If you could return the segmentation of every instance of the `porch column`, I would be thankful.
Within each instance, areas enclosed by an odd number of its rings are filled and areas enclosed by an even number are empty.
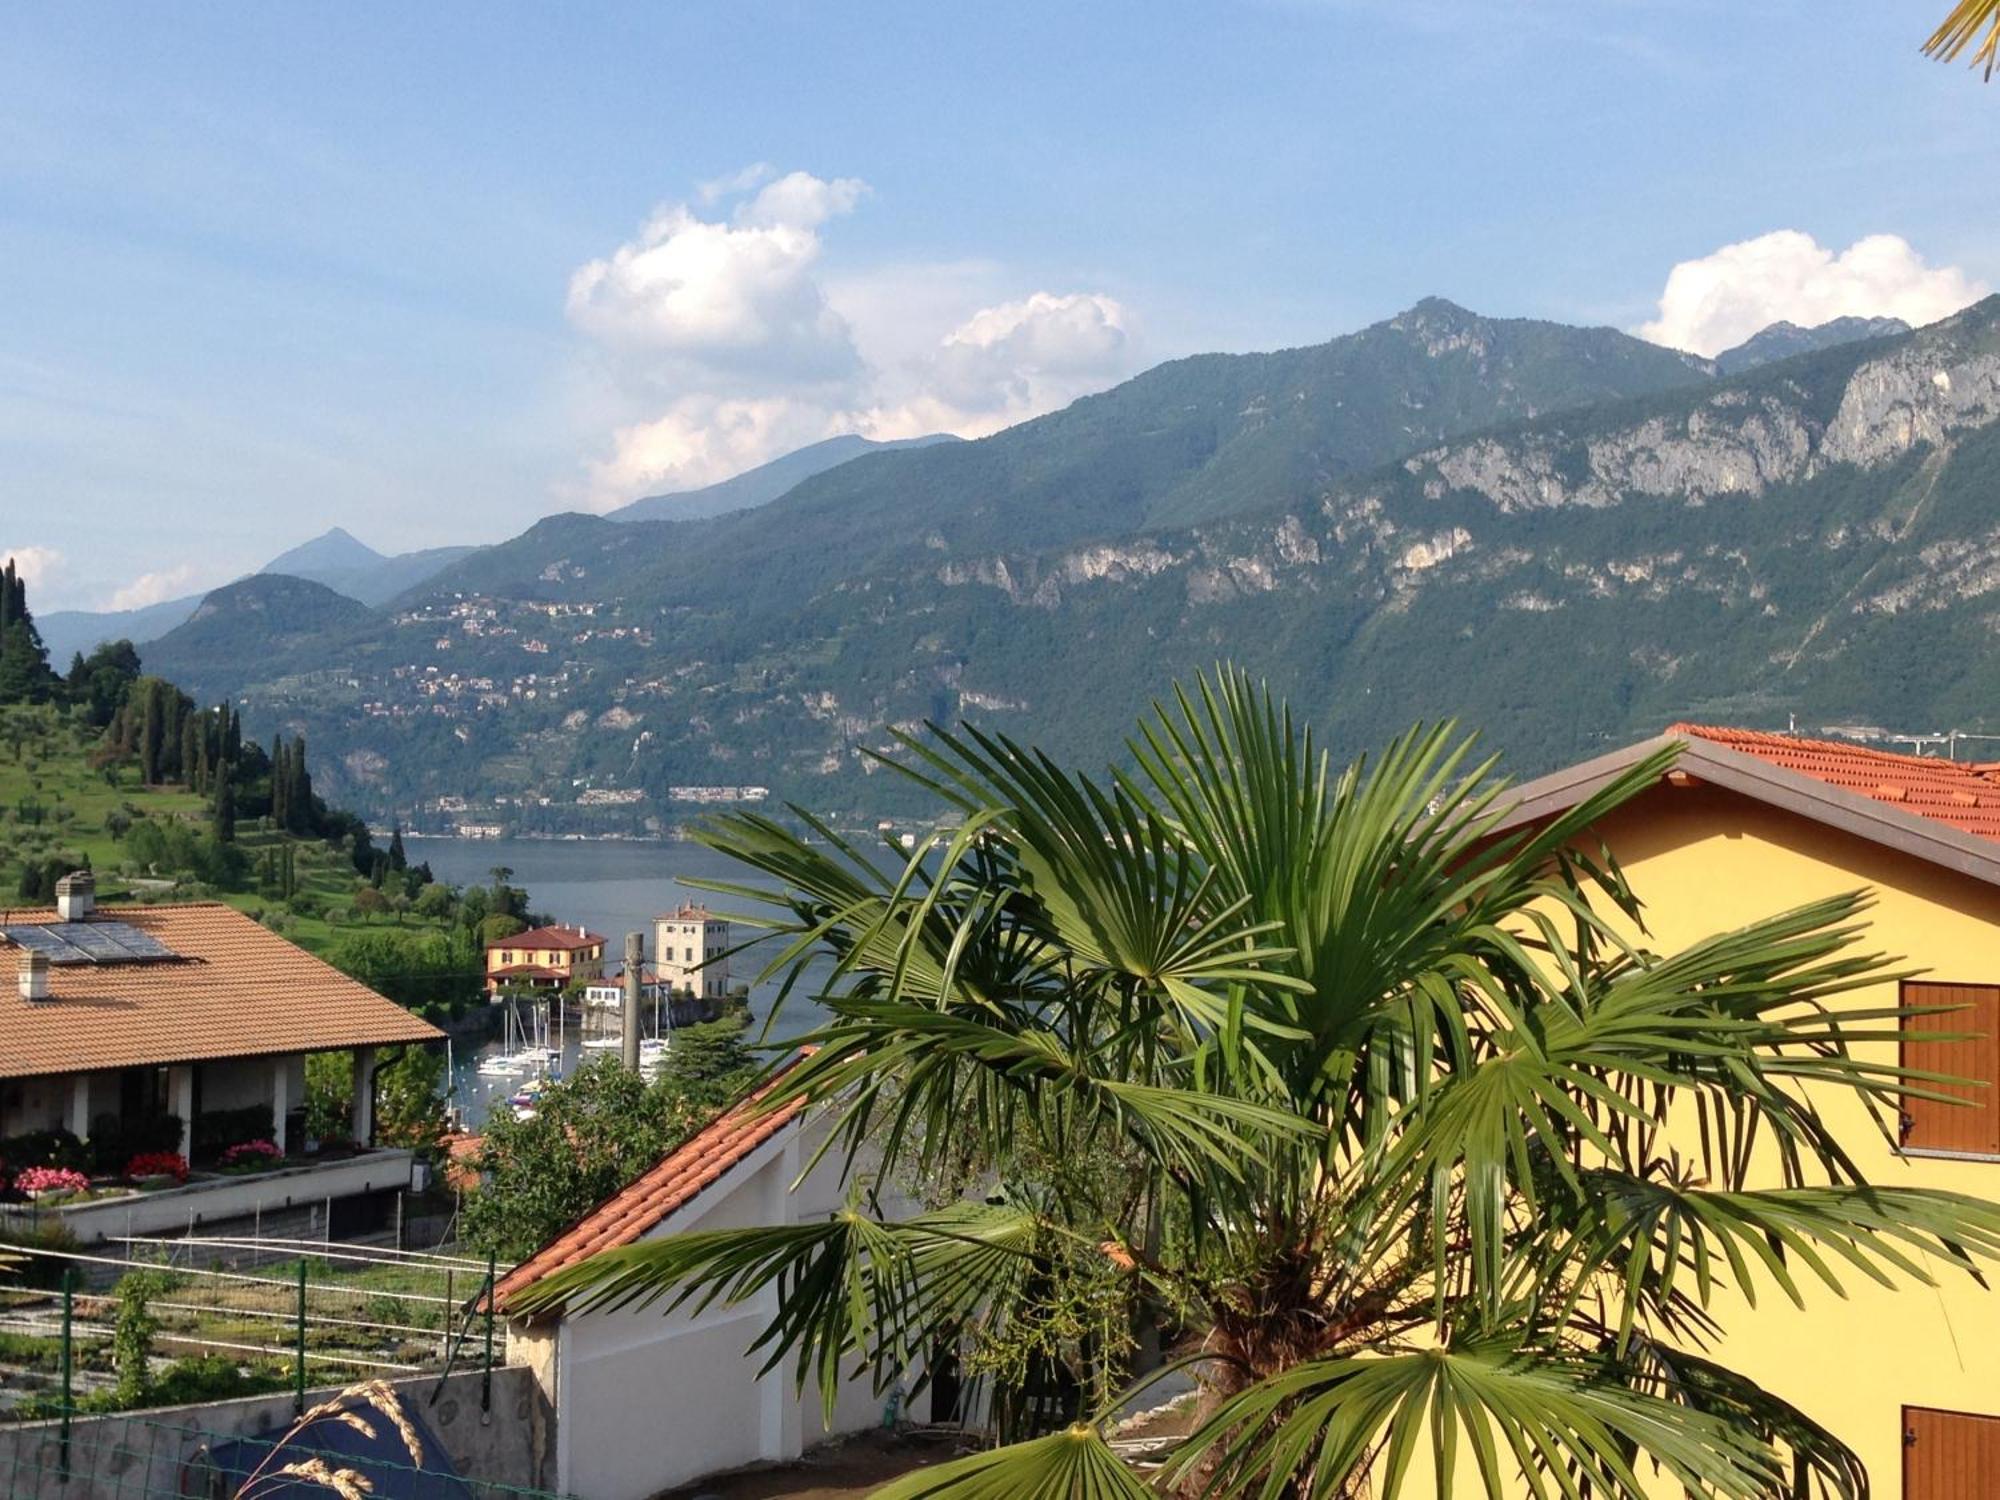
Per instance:
[[[182,1128],[180,1152],[192,1157],[194,1070],[193,1065],[177,1065],[168,1068],[168,1111],[180,1121]]]
[[[90,1074],[80,1073],[72,1076],[70,1086],[67,1129],[80,1140],[87,1140],[90,1130],[91,1113],[90,1106]]]
[[[281,1152],[288,1153],[291,1145],[288,1139],[287,1118],[289,1107],[289,1057],[280,1056],[272,1062],[272,1092],[273,1142]]]
[[[368,1146],[374,1143],[374,1078],[376,1063],[376,1049],[369,1047],[354,1049],[353,1090],[351,1114],[353,1138],[358,1146]]]

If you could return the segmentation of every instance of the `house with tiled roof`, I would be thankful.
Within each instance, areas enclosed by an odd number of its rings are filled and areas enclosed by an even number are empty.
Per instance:
[[[560,990],[572,983],[596,980],[603,971],[606,937],[577,926],[549,925],[530,929],[486,944],[485,953],[486,986],[489,994],[527,990]]]
[[[229,1147],[253,1140],[270,1141],[282,1158],[263,1174],[192,1180],[183,1187],[122,1197],[114,1191],[62,1207],[0,1206],[11,1217],[58,1215],[78,1239],[187,1230],[316,1206],[321,1231],[363,1226],[382,1200],[410,1183],[410,1152],[371,1150],[377,1049],[442,1041],[439,1030],[225,904],[213,902],[99,907],[87,870],[59,882],[56,909],[0,909],[0,1066],[0,1152],[21,1167],[29,1152],[55,1152],[114,1178],[130,1157],[149,1151],[177,1151],[199,1170],[214,1165]],[[305,1058],[334,1050],[354,1056],[353,1141],[323,1152],[304,1133]]]
[[[1893,1091],[1879,1127],[1853,1099],[1831,1101],[1832,1123],[1871,1182],[1941,1188],[2000,1202],[2000,766],[1758,730],[1675,723],[1662,735],[1520,785],[1507,797],[1500,830],[1522,827],[1565,810],[1662,749],[1678,752],[1669,769],[1592,829],[1591,848],[1609,848],[1644,908],[1642,942],[1664,953],[1812,900],[1864,889],[1875,898],[1858,949],[1895,955],[1901,972],[1838,997],[1832,1004],[1859,1010],[1900,1005],[1944,1008],[1894,1026],[1871,1022],[1851,1047],[1865,1059],[1965,1080],[1942,1089],[1952,1101]],[[1921,1477],[1951,1467],[1953,1454],[2000,1450],[2000,1296],[1941,1266],[1934,1292],[1920,1298],[1892,1295],[1862,1274],[1842,1274],[1847,1297],[1809,1296],[1803,1309],[1777,1297],[1720,1316],[1727,1333],[1720,1360],[1783,1393],[1857,1450],[1882,1493],[1914,1499],[1941,1493]],[[1699,1130],[1690,1123],[1678,1143],[1685,1161],[1701,1160]]]
[[[495,1302],[507,1321],[510,1362],[532,1366],[553,1431],[557,1491],[609,1500],[639,1500],[701,1476],[757,1462],[790,1460],[826,1437],[879,1427],[888,1401],[866,1376],[844,1384],[830,1425],[814,1382],[801,1394],[789,1365],[761,1373],[764,1355],[750,1350],[776,1311],[773,1292],[712,1306],[583,1312],[561,1307],[524,1316],[519,1295],[554,1273],[605,1250],[682,1232],[822,1220],[841,1209],[845,1196],[837,1165],[829,1158],[808,1169],[823,1128],[794,1102],[767,1110],[755,1094],[742,1101],[544,1245],[498,1282]],[[905,1416],[926,1416],[929,1398],[919,1395]]]

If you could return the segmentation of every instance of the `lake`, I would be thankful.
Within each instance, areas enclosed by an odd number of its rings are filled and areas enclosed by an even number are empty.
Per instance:
[[[705,893],[679,883],[682,878],[744,880],[744,868],[703,846],[688,842],[477,840],[405,836],[407,856],[414,863],[427,861],[436,879],[456,884],[490,884],[495,865],[511,869],[508,883],[526,889],[532,909],[566,925],[580,924],[607,937],[607,956],[616,967],[626,932],[642,932],[651,957],[654,916]],[[521,1080],[483,1076],[477,1072],[477,1055],[453,1056],[453,1100],[467,1123],[476,1129],[494,1103],[517,1089]],[[812,1028],[822,1012],[795,992],[772,1029],[772,1040],[788,1040]],[[750,996],[754,1034],[767,1018],[777,986],[753,984]],[[760,965],[755,953],[738,956],[731,964],[731,981],[745,983]],[[570,1036],[564,1049],[563,1071],[574,1069],[581,1055],[577,1039]],[[480,1056],[503,1049],[497,1041],[482,1050]],[[729,901],[709,897],[726,910]]]

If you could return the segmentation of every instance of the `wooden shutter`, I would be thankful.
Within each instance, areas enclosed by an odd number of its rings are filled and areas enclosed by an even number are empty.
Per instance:
[[[1903,1410],[1904,1438],[1902,1500],[2000,1500],[2000,1417],[1905,1406]]]
[[[1969,1102],[1963,1105],[1906,1095],[1903,1102],[1902,1142],[1908,1148],[2000,1155],[2000,1058],[2000,985],[1907,981],[1901,986],[1904,1006],[1957,1006],[1956,1011],[1906,1018],[1902,1029],[1915,1034],[1901,1043],[1902,1066],[1977,1081],[1977,1085],[1926,1086]],[[1935,1041],[1922,1038],[1923,1033],[1978,1033],[1974,1038]]]

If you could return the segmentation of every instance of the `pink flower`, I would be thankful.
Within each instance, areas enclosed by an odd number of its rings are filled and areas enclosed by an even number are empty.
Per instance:
[[[253,1140],[230,1147],[223,1154],[221,1161],[225,1167],[260,1161],[274,1161],[283,1159],[284,1152],[273,1142],[268,1140]]]
[[[72,1168],[56,1167],[31,1167],[20,1172],[15,1179],[16,1189],[31,1196],[48,1192],[84,1190],[89,1187],[89,1179],[81,1172]]]

